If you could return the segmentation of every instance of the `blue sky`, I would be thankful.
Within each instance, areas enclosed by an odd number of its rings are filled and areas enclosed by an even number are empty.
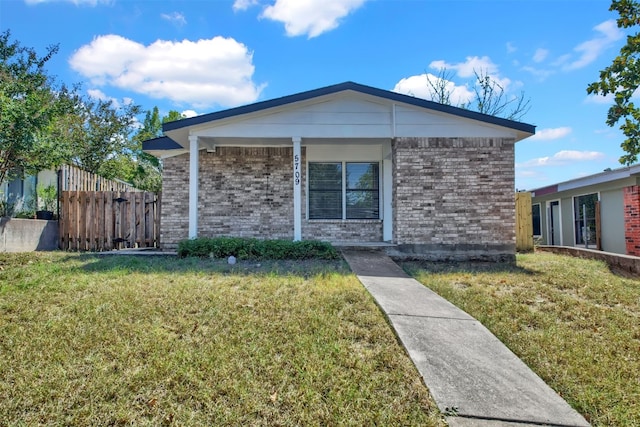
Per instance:
[[[145,111],[158,105],[162,114],[174,109],[191,116],[348,81],[426,97],[428,74],[437,75],[441,66],[449,69],[455,96],[462,101],[474,85],[473,70],[481,70],[501,82],[510,97],[524,92],[531,101],[531,109],[521,120],[537,126],[537,135],[516,144],[516,189],[531,189],[619,167],[623,137],[620,131],[604,124],[609,100],[586,95],[586,87],[617,54],[626,37],[615,25],[616,14],[608,11],[610,1],[590,0],[237,0],[188,1],[72,0],[1,0],[0,5],[0,30],[10,29],[14,39],[41,52],[50,44],[60,43],[60,52],[50,63],[47,70],[64,83],[82,82],[82,89],[90,96],[140,104]]]

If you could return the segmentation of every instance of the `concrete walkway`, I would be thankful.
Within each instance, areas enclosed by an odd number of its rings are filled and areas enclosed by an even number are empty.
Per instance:
[[[344,250],[343,254],[352,269],[386,314],[398,337],[416,366],[436,403],[451,427],[515,427],[549,425],[554,426],[589,426],[588,422],[547,385],[486,328],[473,318],[410,277],[384,253],[377,251]]]

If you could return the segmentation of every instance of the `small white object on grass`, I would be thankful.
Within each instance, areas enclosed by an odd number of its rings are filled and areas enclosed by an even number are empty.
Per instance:
[[[228,260],[228,264],[232,265],[236,264],[236,258],[233,256],[229,256]]]

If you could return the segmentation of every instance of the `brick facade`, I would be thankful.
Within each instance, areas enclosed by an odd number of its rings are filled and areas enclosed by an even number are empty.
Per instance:
[[[302,227],[302,236],[303,240],[318,239],[330,241],[334,243],[355,242],[382,242],[382,220],[313,220],[309,221],[303,220]]]
[[[399,138],[392,141],[393,233],[397,254],[436,259],[470,259],[513,260],[515,252],[514,139],[478,138]],[[201,152],[199,158],[199,237],[233,236],[293,239],[293,216],[292,147],[218,147],[214,153]],[[178,241],[188,238],[188,193],[189,155],[165,159],[161,235],[162,248],[176,248]],[[382,242],[383,224],[378,220],[306,220],[306,149],[302,148],[302,238],[339,242]]]
[[[393,234],[400,251],[406,254],[426,254],[435,259],[497,259],[512,260],[515,255],[514,150],[514,140],[494,138],[399,138],[393,141]]]
[[[166,250],[176,249],[178,241],[188,238],[188,213],[189,187],[188,183],[189,173],[189,154],[182,155],[163,159],[163,165],[162,182],[163,186],[161,204],[160,231],[160,247]]]
[[[286,147],[218,147],[214,153],[199,152],[199,171],[198,236],[205,237],[228,236],[287,239],[293,239],[293,197],[292,164],[293,149]],[[188,197],[189,154],[166,159],[163,176],[163,195],[161,217],[161,247],[166,250],[175,249],[180,241],[188,238]],[[335,242],[374,242],[382,240],[382,221],[360,220],[351,221],[329,220],[306,220],[306,150],[302,147],[302,238]]]
[[[292,163],[293,149],[286,147],[218,147],[214,153],[201,152],[199,159],[199,174],[198,235],[202,237],[230,236],[262,238],[293,239],[293,198]]]
[[[635,185],[633,186],[625,187],[623,190],[624,216],[624,224],[626,248],[626,255],[640,256],[640,186]]]

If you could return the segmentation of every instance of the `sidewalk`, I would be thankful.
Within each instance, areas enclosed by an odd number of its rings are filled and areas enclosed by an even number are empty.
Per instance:
[[[344,250],[343,254],[350,267],[373,297],[386,315],[430,391],[436,403],[451,427],[516,427],[548,425],[553,426],[589,426],[585,419],[574,410],[489,331],[476,320],[410,277],[382,251],[370,251]]]

